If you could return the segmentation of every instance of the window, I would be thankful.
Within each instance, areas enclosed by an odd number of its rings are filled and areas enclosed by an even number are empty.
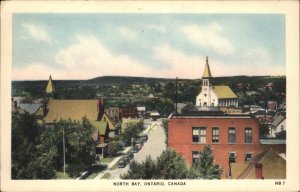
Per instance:
[[[193,142],[199,142],[199,134],[200,132],[199,128],[193,128]]]
[[[229,152],[228,156],[229,162],[230,163],[228,164],[235,163],[236,156],[236,152]]]
[[[245,143],[252,143],[252,128],[245,128]]]
[[[200,155],[199,157],[199,151],[192,151],[192,163],[194,164],[195,163],[198,158],[199,160]]]
[[[213,129],[212,127],[212,143],[219,143],[219,128],[214,127]]]
[[[228,133],[228,143],[236,143],[236,132],[235,128],[229,128]]]
[[[247,161],[251,159],[252,158],[252,154],[254,154],[250,152],[246,152],[245,155],[245,161]]]
[[[193,142],[198,143],[206,143],[206,128],[204,127],[194,127],[193,130],[193,138],[192,136]]]

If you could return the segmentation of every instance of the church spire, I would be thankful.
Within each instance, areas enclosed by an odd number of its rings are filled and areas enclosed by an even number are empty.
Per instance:
[[[46,89],[46,93],[49,94],[53,93],[55,91],[54,84],[53,84],[51,75],[50,75]]]
[[[206,63],[204,71],[202,78],[212,78],[212,77],[209,66],[208,61],[208,57],[206,57]]]

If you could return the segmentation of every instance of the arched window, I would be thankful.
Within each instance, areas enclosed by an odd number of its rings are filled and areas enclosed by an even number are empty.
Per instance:
[[[207,102],[203,102],[205,103],[202,105],[207,106]]]

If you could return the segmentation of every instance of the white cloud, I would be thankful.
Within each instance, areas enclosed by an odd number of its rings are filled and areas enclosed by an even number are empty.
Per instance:
[[[137,33],[133,30],[127,27],[123,26],[122,26],[118,28],[118,31],[121,36],[129,40],[133,40],[137,37]]]
[[[23,24],[23,26],[27,31],[28,33],[31,37],[32,38],[38,41],[41,41],[52,44],[52,40],[51,38],[46,31],[42,28],[38,26],[31,24]]]
[[[127,55],[121,55],[115,54],[109,51],[98,39],[93,36],[83,36],[77,35],[78,42],[70,46],[65,49],[60,50],[55,57],[56,62],[62,65],[67,68],[69,74],[72,79],[76,79],[76,74],[78,79],[91,78],[100,76],[111,75],[117,75],[140,76],[152,76],[153,71],[148,68],[145,64],[139,62],[135,59]]]
[[[192,43],[203,47],[208,47],[213,49],[219,53],[224,55],[233,53],[234,49],[232,43],[226,38],[222,36],[222,26],[217,23],[212,23],[207,26],[202,26],[194,24],[185,25],[180,28],[181,32],[185,34],[187,39]]]
[[[156,24],[151,24],[147,26],[149,27],[147,28],[155,30],[161,33],[165,33],[166,31],[166,30],[165,26]]]
[[[202,66],[205,61],[205,57],[202,56],[188,55],[179,50],[174,49],[169,45],[165,44],[155,47],[153,50],[154,53],[153,58],[159,61],[161,61],[167,64],[168,68],[160,71],[159,74],[163,76],[168,77],[174,78],[177,76],[180,78],[200,78],[202,75],[203,70],[200,70]]]

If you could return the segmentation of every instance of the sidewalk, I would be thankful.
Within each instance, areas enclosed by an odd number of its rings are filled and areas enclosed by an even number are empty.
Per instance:
[[[114,158],[108,165],[107,163],[107,167],[104,171],[99,173],[94,179],[98,180],[101,179],[102,176],[106,173],[110,172],[110,168],[114,166],[122,157],[122,155],[121,156]],[[130,147],[128,147],[122,151],[122,154],[125,154],[132,148]]]

